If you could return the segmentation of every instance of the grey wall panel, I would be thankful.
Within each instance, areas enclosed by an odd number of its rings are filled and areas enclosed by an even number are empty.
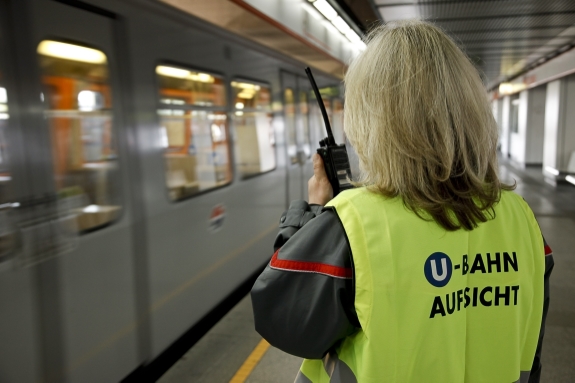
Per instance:
[[[562,146],[562,153],[559,161],[562,170],[567,170],[567,169],[571,155],[575,152],[575,75],[571,75],[565,78],[566,88],[564,95],[565,99],[564,120],[564,132]]]
[[[529,90],[527,142],[525,163],[530,164],[542,164],[543,160],[543,147],[545,118],[545,108],[546,86],[540,86]]]

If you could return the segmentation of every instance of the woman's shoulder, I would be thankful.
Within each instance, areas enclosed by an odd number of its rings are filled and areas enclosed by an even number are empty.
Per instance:
[[[330,201],[329,205],[336,206],[341,205],[347,203],[358,203],[367,202],[367,203],[379,201],[392,201],[397,199],[397,197],[387,197],[382,194],[375,191],[369,190],[368,187],[363,186],[355,188],[346,190],[339,193],[335,198]]]
[[[501,192],[500,203],[514,203],[523,206],[528,207],[527,203],[522,196],[518,194],[512,190],[502,190]]]
[[[527,218],[535,220],[534,213],[529,205],[522,196],[513,191],[509,190],[502,190],[500,200],[498,205],[502,207],[509,208],[513,206],[524,214]],[[497,204],[496,206],[496,212],[497,210]]]

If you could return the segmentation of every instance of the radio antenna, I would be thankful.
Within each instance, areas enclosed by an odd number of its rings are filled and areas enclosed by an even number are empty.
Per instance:
[[[322,98],[311,71],[310,67],[305,67],[305,71],[311,84],[321,111],[323,117],[327,132],[328,136],[328,140],[330,144],[336,144],[333,135],[325,107]]]

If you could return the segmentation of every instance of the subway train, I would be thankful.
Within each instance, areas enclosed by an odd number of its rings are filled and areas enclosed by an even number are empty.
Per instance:
[[[79,383],[120,381],[157,358],[269,261],[280,215],[291,200],[303,198],[312,172],[310,159],[326,130],[301,63],[154,0],[0,0],[0,383],[51,382]],[[340,79],[315,71],[338,143],[343,142],[343,102]]]

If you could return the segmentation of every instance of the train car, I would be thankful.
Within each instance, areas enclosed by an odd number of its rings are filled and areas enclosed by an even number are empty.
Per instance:
[[[300,62],[155,1],[115,0],[0,0],[0,382],[54,382],[79,383],[120,381],[141,366],[149,364],[195,325],[270,259],[278,218],[290,200],[304,198],[311,171],[310,158],[325,130]],[[342,119],[343,107],[339,79],[316,70],[317,82],[323,89],[337,140],[343,141]]]

